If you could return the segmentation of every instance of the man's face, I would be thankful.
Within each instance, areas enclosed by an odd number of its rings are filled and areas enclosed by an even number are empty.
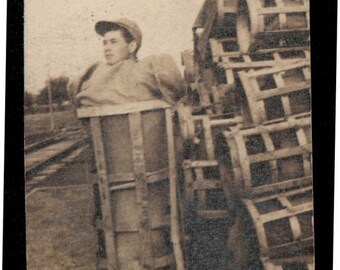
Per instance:
[[[103,41],[104,55],[108,65],[113,65],[122,60],[128,59],[130,56],[130,48],[129,43],[126,42],[120,30],[115,30],[117,31],[110,31],[106,33],[105,33]]]

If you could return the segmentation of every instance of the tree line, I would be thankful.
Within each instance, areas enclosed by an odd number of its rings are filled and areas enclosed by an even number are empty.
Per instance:
[[[68,90],[69,78],[65,76],[61,76],[47,80],[44,87],[39,91],[38,95],[34,95],[25,90],[24,95],[24,107],[30,108],[35,105],[49,105],[49,86],[51,89],[51,96],[52,104],[57,104],[60,108],[65,101],[70,101]]]

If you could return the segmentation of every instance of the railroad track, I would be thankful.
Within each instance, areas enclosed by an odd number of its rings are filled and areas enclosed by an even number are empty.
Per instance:
[[[25,164],[26,186],[29,190],[30,189],[43,181],[48,176],[56,172],[71,162],[83,152],[86,146],[86,140],[82,137],[80,129],[79,130],[71,131],[61,134],[56,135],[45,140],[25,147]]]

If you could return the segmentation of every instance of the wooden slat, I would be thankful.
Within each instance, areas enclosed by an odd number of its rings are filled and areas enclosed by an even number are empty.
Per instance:
[[[302,230],[298,219],[297,216],[291,216],[290,218],[289,216],[289,221],[294,240],[298,240],[300,238],[302,234]],[[295,208],[287,198],[288,197],[283,196],[279,196],[281,197],[278,197],[278,201],[285,207],[286,207],[288,211],[294,211],[294,207]]]
[[[277,14],[294,13],[307,13],[309,10],[309,6],[298,6],[290,7],[286,6],[284,7],[267,7],[262,9],[257,12],[258,15],[272,15]]]
[[[310,117],[303,117],[305,118],[297,119],[293,118],[289,119],[286,120],[288,121],[281,121],[277,123],[269,125],[259,125],[254,128],[255,127],[245,129],[237,130],[235,131],[242,133],[243,136],[249,136],[258,134],[262,131],[272,132],[279,131],[287,129],[302,127],[309,126],[311,125],[311,121]],[[225,136],[228,136],[229,132],[224,132]]]
[[[117,183],[130,182],[135,180],[135,175],[132,173],[123,173],[119,174],[108,174],[109,183]],[[148,172],[145,174],[147,179],[147,182],[148,184],[160,181],[167,178],[168,176],[168,168],[166,168],[161,170],[152,172]]]
[[[257,52],[256,53],[239,55],[239,56],[235,55],[229,56],[224,53],[220,56],[216,55],[214,58],[219,67],[227,69],[239,69],[262,68],[271,68],[275,66],[281,66],[294,64],[304,62],[307,64],[311,61],[307,56],[303,57],[291,58],[283,58],[280,56],[281,50],[271,52],[273,59],[259,61],[255,61],[251,60],[250,56],[254,56],[253,57],[261,55],[261,53]],[[243,59],[241,62],[233,60],[235,57]],[[222,62],[219,61],[220,58],[222,58]],[[247,61],[244,59],[248,59]],[[264,53],[267,54],[269,53]]]
[[[135,190],[136,198],[136,203],[138,208],[139,220],[139,236],[141,243],[140,249],[141,251],[141,264],[144,266],[153,265],[152,238],[150,232],[150,223],[148,209],[148,194],[146,178],[145,162],[144,149],[142,127],[141,113],[136,113],[129,113],[129,126],[131,137],[133,163],[135,178],[136,192]]]
[[[247,77],[249,78],[261,76],[268,75],[285,71],[297,69],[302,68],[309,68],[309,63],[305,61],[304,61],[286,66],[279,66],[268,69],[256,70],[251,70],[246,73]]]
[[[209,40],[212,51],[213,56],[215,62],[218,62],[218,58],[226,56],[227,57],[238,57],[242,55],[240,51],[224,52],[222,43],[226,41],[230,40],[230,38],[217,39],[211,38]],[[249,52],[244,54],[244,55],[257,54],[263,54],[270,53],[291,51],[302,50],[309,50],[309,47],[305,46],[300,46],[302,47],[286,47],[280,48],[260,49],[256,51],[256,53]]]
[[[118,174],[108,174],[109,183],[122,182],[129,182],[134,181],[135,177],[134,173],[122,173]]]
[[[244,142],[244,140],[241,134],[240,133],[236,133],[234,137],[235,142],[237,147],[238,156],[240,160],[239,161],[240,166],[241,164],[242,172],[242,176],[244,180],[244,185],[245,187],[250,186],[248,187],[252,186],[251,182],[251,178],[250,165],[251,159],[250,161],[251,156],[248,156],[246,146]]]
[[[237,125],[243,123],[243,118],[240,116],[236,116],[236,117],[228,119],[211,119],[210,122],[210,126],[213,127],[224,126],[228,126]]]
[[[184,168],[198,168],[209,167],[213,167],[218,166],[218,161],[216,160],[185,160],[183,163]]]
[[[311,192],[313,188],[312,189],[312,185],[305,187],[300,187],[302,188],[291,190],[293,191],[284,192],[284,196],[288,197],[299,194]],[[252,200],[255,204],[267,201],[274,199],[275,199],[279,196],[276,194],[273,195],[262,197],[252,199]]]
[[[309,118],[310,120],[311,114],[310,110],[309,112],[305,112],[298,114],[293,115],[286,117],[277,118],[272,120],[263,121],[261,124],[266,126],[268,125],[277,124],[286,121],[286,122],[297,121],[295,120],[299,121],[304,118]]]
[[[263,120],[263,116],[261,118],[261,110],[263,115],[264,114],[265,114],[264,109],[264,104],[260,104],[258,107],[259,103],[255,102],[254,103],[255,97],[255,93],[253,92],[259,92],[258,85],[255,86],[255,89],[251,83],[251,81],[248,77],[248,73],[244,72],[246,71],[240,71],[242,72],[238,72],[239,77],[242,83],[246,96],[248,102],[249,108],[252,113],[251,117],[254,123],[259,123]],[[262,108],[259,107],[262,106]]]
[[[122,104],[114,105],[110,105],[91,107],[86,107],[77,109],[77,117],[80,118],[96,117],[100,116],[119,115],[133,113],[141,111],[148,111],[167,108],[172,107],[168,103],[162,100],[148,100],[150,101],[132,102]]]
[[[229,217],[229,214],[227,210],[197,210],[196,213],[197,217],[203,219],[225,219]]]
[[[215,160],[215,149],[212,136],[212,132],[210,124],[209,116],[206,115],[203,119],[202,123],[203,125],[204,132],[205,142],[207,153],[208,160]]]
[[[286,257],[279,257],[267,258],[267,262],[269,262],[276,265],[280,265],[288,263],[294,263],[294,262],[307,264],[309,265],[313,264],[314,259],[312,254],[295,254],[297,255]]]
[[[180,270],[184,270],[184,263],[180,239],[180,232],[178,220],[177,191],[176,164],[176,160],[174,140],[173,133],[172,119],[172,115],[170,109],[166,109],[165,112],[166,124],[168,147],[168,151],[169,173],[170,199],[170,205],[171,207],[170,212],[171,220],[170,218],[171,226],[171,238],[175,257],[176,265],[176,269]]]
[[[301,188],[301,186],[305,186],[311,184],[312,184],[312,178],[310,177],[301,177],[303,178],[292,179],[284,181],[271,184],[267,184],[262,186],[252,187],[246,187],[245,193],[249,196],[253,196],[269,192],[284,190],[292,188]]]
[[[265,223],[280,219],[291,217],[291,216],[300,214],[312,211],[313,209],[313,202],[309,202],[302,205],[298,205],[293,208],[280,210],[266,214],[263,215],[259,218],[260,222]]]
[[[99,176],[99,187],[101,204],[102,208],[103,218],[103,227],[105,239],[105,245],[107,257],[107,266],[108,270],[118,270],[117,257],[115,242],[115,238],[113,222],[112,217],[112,210],[110,192],[108,186],[108,178],[106,165],[105,152],[102,133],[101,128],[100,118],[94,117],[96,118],[91,118],[90,123],[92,135],[95,154],[96,160],[97,172]]]
[[[271,152],[275,151],[275,148],[271,138],[268,132],[262,132],[261,134],[264,141],[265,146],[267,151]],[[270,160],[270,164],[272,172],[272,182],[274,183],[278,182],[279,178],[278,167],[277,162],[276,160],[272,160],[271,162]]]
[[[211,180],[195,181],[193,184],[193,189],[196,190],[200,191],[210,189],[218,189],[222,188],[222,186],[220,180],[216,179],[215,180]]]
[[[282,86],[277,88],[264,91],[260,91],[262,92],[256,94],[255,100],[260,100],[268,98],[274,96],[282,95],[286,95],[294,92],[303,90],[308,89],[311,87],[311,81],[309,80],[306,81],[293,84],[295,85],[289,86]]]
[[[301,155],[305,153],[310,153],[311,151],[311,143],[307,145],[294,147],[290,148],[286,148],[273,151],[269,151],[265,153],[261,153],[254,155],[250,155],[249,158],[249,162],[251,163],[255,163],[265,161],[269,161],[275,159],[279,159],[292,156]]]
[[[110,186],[110,191],[117,191],[122,190],[135,188],[136,186],[135,181],[131,182],[122,182],[122,183],[118,185]],[[167,177],[163,177],[163,174],[159,174],[161,175],[152,175],[151,177],[147,177],[147,184],[151,184],[156,183],[162,181],[166,181],[167,179]],[[113,183],[117,184],[116,182]],[[111,183],[112,185],[112,182]]]
[[[281,100],[285,116],[290,116],[292,114],[289,97],[285,95],[283,95],[282,97],[281,95]],[[285,86],[285,84],[281,75],[281,73],[275,73],[277,74],[273,74],[274,79],[278,87],[281,88]]]
[[[224,135],[228,144],[230,148],[230,155],[233,167],[233,172],[235,181],[233,183],[229,184],[234,187],[238,193],[242,193],[245,187],[245,184],[243,180],[243,175],[242,170],[239,153],[237,145],[235,140],[232,135],[234,133],[231,133],[225,132]]]
[[[301,253],[301,251],[306,249],[307,248],[312,249],[313,245],[314,245],[314,241],[313,237],[308,237],[310,238],[303,239],[299,241],[291,242],[284,244],[272,247],[268,251],[265,255],[271,257],[277,256],[277,254],[288,253],[292,254],[296,253],[295,254]]]
[[[243,202],[246,206],[251,216],[254,223],[259,243],[260,243],[260,248],[262,253],[266,254],[268,251],[269,246],[268,243],[266,232],[263,225],[262,220],[260,220],[261,216],[256,207],[252,201],[248,199],[244,199]]]
[[[311,175],[312,167],[310,159],[310,153],[306,153],[305,155],[304,153],[303,160],[304,172],[305,176],[307,176]],[[304,128],[299,128],[296,133],[298,141],[300,145],[306,145],[308,144],[306,135],[303,129]]]

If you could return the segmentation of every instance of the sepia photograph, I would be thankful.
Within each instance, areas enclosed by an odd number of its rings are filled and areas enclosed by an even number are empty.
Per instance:
[[[214,270],[315,270],[312,141],[310,0],[101,0],[68,1],[24,0],[24,126],[26,258],[28,270],[140,270],[145,269]]]

